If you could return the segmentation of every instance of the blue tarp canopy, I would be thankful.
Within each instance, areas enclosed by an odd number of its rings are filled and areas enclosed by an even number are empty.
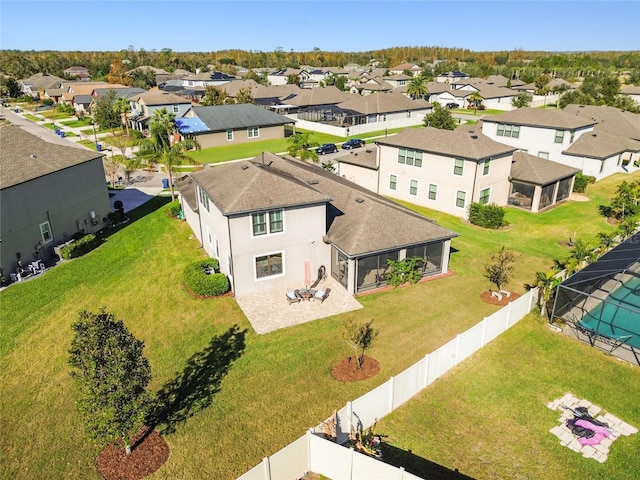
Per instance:
[[[175,120],[176,127],[181,134],[189,134],[201,132],[206,132],[210,130],[203,122],[200,118],[179,118]]]

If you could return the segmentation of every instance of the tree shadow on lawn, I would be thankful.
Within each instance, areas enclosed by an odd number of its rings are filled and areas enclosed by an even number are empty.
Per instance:
[[[221,382],[226,375],[234,361],[241,356],[245,348],[245,338],[246,330],[240,330],[238,325],[234,325],[221,335],[214,336],[206,348],[192,355],[184,369],[164,385],[157,394],[147,423],[152,429],[159,425],[164,425],[162,433],[174,433],[177,425],[184,422],[198,411],[208,407],[212,402],[215,395],[220,389]]]
[[[118,232],[124,228],[165,206],[171,201],[170,197],[159,196],[155,196],[148,201],[136,208],[126,213],[128,219],[125,223],[121,223],[113,227],[103,227],[100,231],[95,234],[97,238],[103,241],[112,235]]]
[[[406,471],[422,478],[427,478],[431,480],[474,480],[473,477],[468,476],[461,473],[456,470],[451,470],[448,468],[416,455],[410,450],[403,450],[384,442],[382,446],[384,462],[399,467],[404,467]]]

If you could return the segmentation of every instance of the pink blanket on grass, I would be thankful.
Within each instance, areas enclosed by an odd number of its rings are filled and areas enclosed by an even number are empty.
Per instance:
[[[575,425],[592,430],[596,433],[592,438],[578,437],[578,441],[582,446],[589,445],[596,445],[600,443],[603,439],[609,437],[609,430],[606,428],[592,423],[586,420],[580,419],[575,422]]]

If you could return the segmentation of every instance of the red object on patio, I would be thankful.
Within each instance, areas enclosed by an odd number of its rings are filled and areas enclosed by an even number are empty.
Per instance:
[[[305,286],[309,287],[307,286],[311,283],[310,276],[310,262],[306,260],[304,265],[305,267]]]

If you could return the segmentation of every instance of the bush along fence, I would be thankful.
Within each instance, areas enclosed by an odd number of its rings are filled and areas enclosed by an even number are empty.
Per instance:
[[[534,288],[450,341],[388,381],[355,400],[348,403],[333,416],[310,430],[305,435],[271,456],[263,458],[263,462],[241,476],[237,480],[296,480],[309,471],[334,479],[367,480],[374,478],[383,478],[391,480],[420,480],[420,478],[397,467],[387,464],[342,445],[347,444],[353,431],[362,431],[374,425],[376,421],[394,411],[437,380],[441,376],[513,326],[531,311],[539,290]],[[335,441],[326,439],[326,424],[335,425]]]

